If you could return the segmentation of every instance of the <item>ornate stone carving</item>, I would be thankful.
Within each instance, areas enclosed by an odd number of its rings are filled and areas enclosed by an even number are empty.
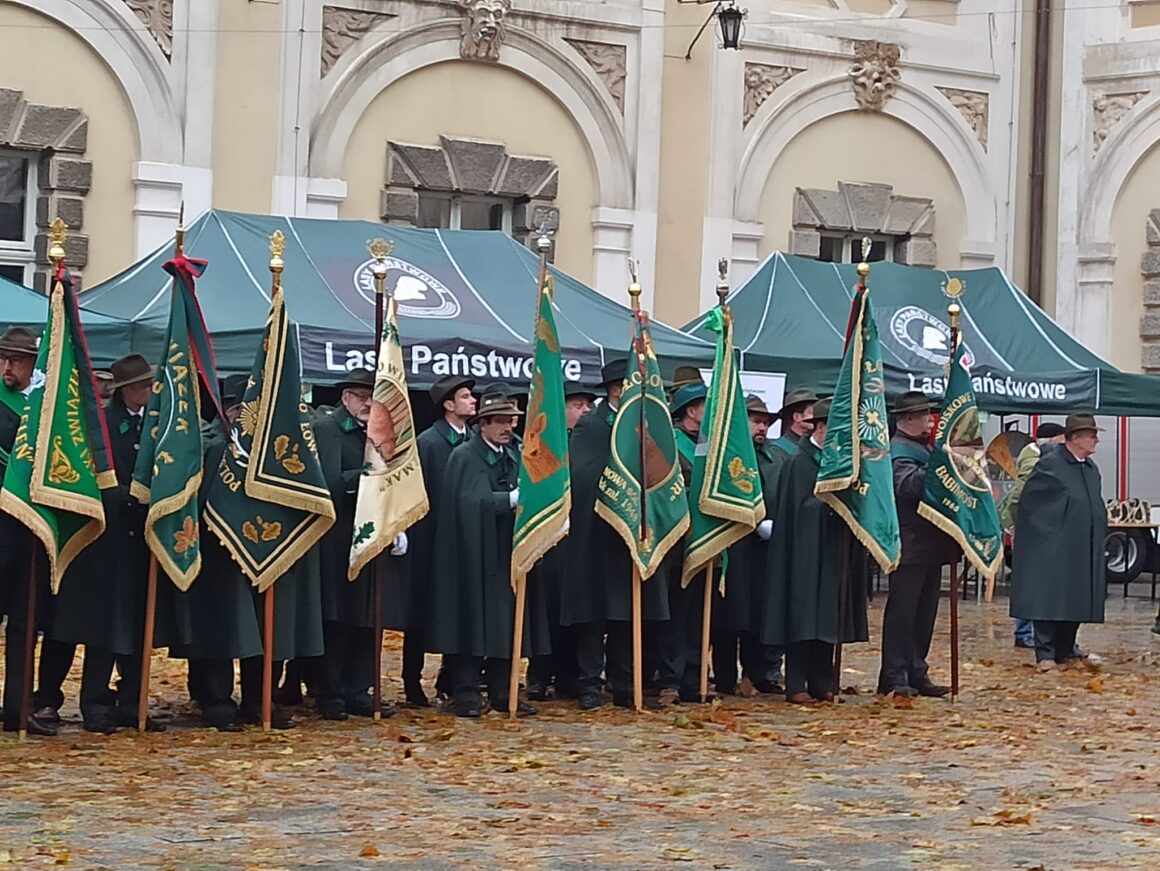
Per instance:
[[[1093,153],[1099,149],[1117,123],[1145,96],[1146,92],[1136,92],[1119,94],[1096,94],[1093,99]]]
[[[882,184],[838,182],[838,191],[799,188],[795,190],[790,238],[790,253],[818,257],[822,232],[888,235],[895,238],[895,262],[932,268],[937,263],[937,248],[933,239],[934,225],[934,207],[932,199],[895,195],[891,186]]]
[[[989,95],[981,92],[939,87],[938,89],[960,113],[975,133],[985,152],[988,147]]]
[[[762,105],[776,89],[803,70],[787,66],[777,66],[755,63],[746,63],[744,73],[743,126],[749,123]]]
[[[511,0],[459,0],[459,6],[463,15],[461,27],[460,56],[466,59],[492,61],[498,61],[506,30],[506,14],[511,10]]]
[[[623,115],[626,76],[627,48],[623,45],[569,39],[565,40],[579,52],[593,69]]]
[[[1142,371],[1151,374],[1160,374],[1160,209],[1153,209],[1149,214],[1146,225],[1146,241],[1147,247],[1141,259],[1141,270],[1143,277],[1143,313],[1140,323],[1140,334],[1142,341]]]
[[[173,0],[123,0],[150,32],[167,59],[171,58],[173,31]]]
[[[321,75],[325,76],[345,52],[364,35],[373,28],[394,17],[392,14],[366,11],[327,5],[323,5],[322,43],[320,62]]]
[[[847,71],[859,109],[871,111],[882,111],[887,101],[893,94],[895,87],[901,76],[899,66],[900,46],[869,39],[869,41],[854,41],[854,62]]]

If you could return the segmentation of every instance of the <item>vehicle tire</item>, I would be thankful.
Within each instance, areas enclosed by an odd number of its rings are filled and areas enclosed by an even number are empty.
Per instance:
[[[1132,582],[1145,570],[1153,544],[1148,530],[1140,529],[1116,529],[1109,531],[1105,541],[1106,574],[1107,582],[1113,584],[1126,584]]]

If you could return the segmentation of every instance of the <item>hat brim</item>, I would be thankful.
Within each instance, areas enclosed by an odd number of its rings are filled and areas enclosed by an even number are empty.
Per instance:
[[[472,422],[481,421],[489,417],[520,417],[524,416],[524,412],[518,409],[504,410],[490,409],[482,413],[477,414],[472,418]]]
[[[910,407],[896,408],[891,412],[896,416],[900,417],[917,414],[932,413],[936,410],[936,406],[930,402],[924,405],[917,405]]]
[[[30,350],[24,347],[2,343],[0,343],[0,352],[30,356],[34,358],[38,356],[39,352],[37,349]]]
[[[1086,425],[1063,430],[1065,435],[1069,435],[1080,432],[1087,431],[1093,431],[1099,433],[1106,432],[1106,429],[1097,425],[1087,426]]]
[[[131,378],[120,381],[116,381],[112,382],[111,389],[116,390],[123,387],[147,381],[152,382],[155,377],[155,372],[151,371]]]

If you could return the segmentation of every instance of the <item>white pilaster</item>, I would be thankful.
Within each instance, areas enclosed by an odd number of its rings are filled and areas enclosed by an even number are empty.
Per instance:
[[[133,212],[136,226],[136,257],[145,256],[170,239],[178,225],[181,206],[184,201],[187,225],[212,206],[213,180],[212,171],[206,168],[147,162],[139,162],[134,165],[132,177],[136,192]]]

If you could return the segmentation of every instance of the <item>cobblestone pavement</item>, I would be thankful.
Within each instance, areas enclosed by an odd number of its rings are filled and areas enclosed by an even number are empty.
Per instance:
[[[74,703],[65,707],[66,728],[56,740],[0,738],[0,866],[31,868],[52,865],[119,871],[142,869],[423,869],[661,869],[680,863],[704,869],[855,868],[1066,869],[1160,867],[1160,703],[1153,603],[1144,598],[1122,599],[1118,590],[1110,595],[1107,624],[1082,628],[1080,644],[1106,659],[1101,672],[1036,673],[1030,651],[1014,649],[1005,601],[962,604],[963,693],[958,701],[877,699],[872,693],[878,659],[874,644],[847,648],[844,682],[861,690],[836,704],[801,709],[772,698],[730,698],[714,706],[686,705],[640,716],[608,708],[584,715],[565,702],[544,704],[541,716],[512,724],[496,713],[477,723],[403,708],[389,721],[322,722],[303,712],[297,729],[282,733],[216,734],[197,729],[182,708],[184,672],[158,656],[153,690],[177,721],[166,734],[98,736],[81,732]],[[936,678],[947,675],[947,605],[944,599],[932,661]],[[881,624],[881,595],[870,614],[875,635]],[[397,642],[387,663],[398,669]]]

